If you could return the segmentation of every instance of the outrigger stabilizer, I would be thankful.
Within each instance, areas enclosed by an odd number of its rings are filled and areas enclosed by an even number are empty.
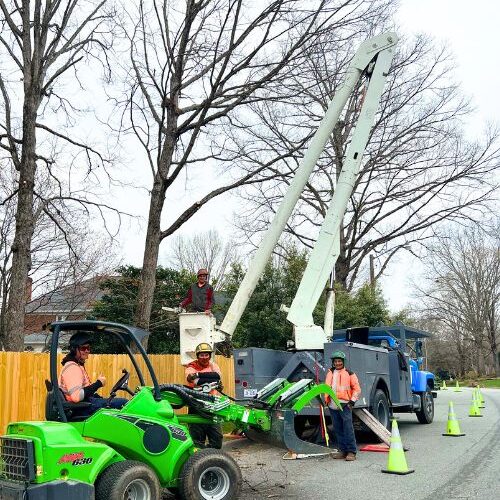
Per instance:
[[[305,379],[292,383],[281,377],[262,388],[253,399],[236,400],[226,395],[210,395],[203,391],[192,390],[180,385],[170,384],[161,386],[162,395],[175,407],[187,406],[195,410],[197,414],[178,415],[179,422],[184,424],[195,423],[214,423],[231,422],[251,439],[285,449],[292,455],[321,455],[331,453],[331,448],[302,440],[295,432],[295,419],[306,406],[324,405],[322,396],[329,395],[332,401],[341,409],[340,403],[331,388],[325,384],[316,384],[310,379]]]

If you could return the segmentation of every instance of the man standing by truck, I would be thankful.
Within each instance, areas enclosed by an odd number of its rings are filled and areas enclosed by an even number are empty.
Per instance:
[[[342,409],[340,409],[331,401],[329,396],[326,396],[326,401],[329,407],[339,451],[333,458],[349,461],[355,461],[357,449],[353,425],[352,410],[361,393],[359,382],[356,374],[345,368],[345,353],[341,351],[335,351],[332,355],[332,368],[328,370],[325,381],[334,391],[341,404]]]

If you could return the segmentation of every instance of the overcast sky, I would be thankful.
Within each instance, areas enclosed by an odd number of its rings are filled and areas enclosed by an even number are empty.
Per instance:
[[[433,37],[437,43],[446,43],[455,56],[457,81],[461,81],[463,91],[470,96],[476,111],[466,125],[468,133],[472,136],[479,136],[487,123],[499,123],[500,111],[500,66],[499,37],[500,3],[489,0],[477,0],[473,2],[462,0],[402,0],[397,22],[401,25],[400,34],[407,36],[418,33],[426,33]],[[399,310],[410,301],[414,289],[413,282],[419,281],[422,269],[418,260],[409,254],[389,268],[382,283],[385,297],[392,311]]]
[[[500,115],[500,100],[497,93],[500,88],[500,72],[498,43],[499,35],[500,3],[489,0],[477,0],[473,2],[462,0],[401,0],[400,11],[396,21],[400,26],[398,35],[408,37],[421,32],[433,37],[437,44],[446,43],[456,59],[456,79],[462,83],[463,92],[470,96],[477,111],[467,124],[468,134],[478,136],[487,122],[497,122]],[[418,280],[421,267],[415,259],[409,255],[389,267],[382,283],[384,294],[391,310],[395,311],[401,308],[410,300],[413,289],[412,280]],[[224,236],[231,235],[232,229],[231,224],[233,211],[238,209],[235,197],[226,196],[212,201],[205,207],[184,227],[180,230],[178,234],[193,234],[198,230],[219,229]],[[141,266],[144,240],[140,233],[145,231],[145,222],[142,222],[142,231],[137,232],[136,224],[132,223],[129,228],[123,228],[125,244],[123,251],[125,262]],[[192,180],[186,181],[185,185],[190,187],[191,196],[195,196],[205,183],[210,181],[210,172],[207,179],[197,179],[197,186],[193,187]],[[168,265],[168,245],[165,241],[160,248],[159,264]],[[136,203],[140,204],[139,212],[147,215],[148,203],[146,195],[140,201],[135,194]],[[177,201],[169,199],[168,204],[182,203],[185,194],[180,195]],[[130,234],[135,235],[131,246]]]

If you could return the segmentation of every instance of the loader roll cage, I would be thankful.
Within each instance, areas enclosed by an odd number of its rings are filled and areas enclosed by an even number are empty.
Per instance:
[[[82,320],[78,321],[65,321],[53,322],[50,327],[52,334],[50,349],[50,381],[54,396],[55,403],[60,420],[64,422],[68,422],[67,416],[64,409],[64,403],[62,393],[58,384],[57,363],[58,345],[61,332],[82,331],[90,332],[96,334],[107,334],[112,335],[119,340],[124,349],[128,355],[136,371],[141,386],[145,386],[145,379],[132,351],[132,347],[142,356],[152,381],[152,388],[153,396],[156,401],[161,401],[162,397],[161,392],[161,387],[158,382],[155,372],[147,354],[141,342],[149,336],[149,332],[140,328],[111,322],[87,320]]]

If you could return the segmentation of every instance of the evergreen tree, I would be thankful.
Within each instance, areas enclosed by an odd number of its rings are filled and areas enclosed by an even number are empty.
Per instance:
[[[185,296],[190,285],[197,280],[195,276],[186,271],[178,271],[158,266],[156,273],[156,286],[153,301],[148,348],[149,353],[179,353],[179,329],[177,315],[162,312],[162,306],[176,307]],[[102,298],[94,305],[93,314],[97,319],[127,324],[133,324],[135,312],[137,308],[138,292],[141,269],[133,266],[124,266],[117,269],[118,276],[112,277],[102,282],[101,287],[104,291]],[[100,352],[117,347],[114,342],[99,343],[96,346],[96,351]]]
[[[288,250],[286,257],[269,262],[251,298],[234,334],[233,343],[235,347],[258,347],[274,349],[286,349],[288,340],[293,338],[292,325],[286,321],[286,314],[280,311],[281,304],[290,305],[295,295],[307,262],[307,254],[293,248]],[[375,326],[380,323],[386,324],[390,319],[388,310],[380,290],[366,284],[353,294],[349,294],[337,284],[334,329],[340,329],[357,326]],[[242,265],[238,264],[232,267],[225,292],[229,297],[233,297],[244,275]],[[325,308],[325,298],[323,295],[312,315],[316,324],[323,325]],[[222,314],[227,311],[230,301],[221,308]]]

